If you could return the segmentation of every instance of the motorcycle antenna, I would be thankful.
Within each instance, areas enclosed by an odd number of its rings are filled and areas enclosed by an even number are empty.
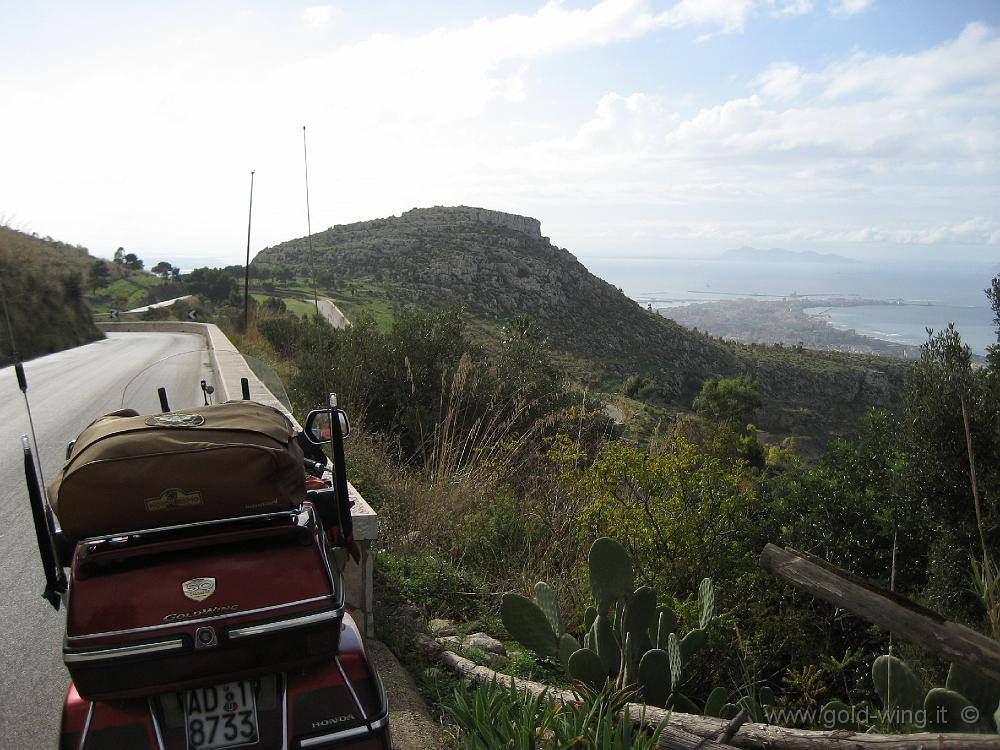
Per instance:
[[[311,278],[314,294],[314,300],[316,315],[319,316],[318,299],[311,235],[311,223],[308,172],[307,144],[306,141],[306,126],[303,124],[303,148],[305,172],[305,184],[307,219],[307,234],[309,262]]]
[[[2,306],[9,341],[11,349],[11,355],[19,388],[23,394],[28,418],[32,442],[43,493],[45,485],[41,464],[40,454],[38,448],[36,434],[27,393],[27,381],[22,361],[17,347],[7,302],[4,276],[0,275],[0,306]]]
[[[244,332],[248,326],[248,299],[249,277],[250,249],[252,213],[253,187],[255,170],[251,170],[251,177],[248,223],[245,275],[244,302]]]

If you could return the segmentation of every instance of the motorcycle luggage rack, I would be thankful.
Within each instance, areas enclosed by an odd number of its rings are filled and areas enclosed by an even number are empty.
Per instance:
[[[77,545],[85,558],[156,544],[168,544],[175,542],[195,541],[206,535],[216,536],[222,534],[254,534],[271,531],[277,533],[306,529],[312,512],[311,507],[292,511],[217,519],[148,529],[119,532],[83,539]]]

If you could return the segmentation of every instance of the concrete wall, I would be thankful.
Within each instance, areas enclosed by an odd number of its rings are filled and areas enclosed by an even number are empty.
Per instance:
[[[280,401],[270,392],[253,372],[239,351],[217,326],[210,324],[176,321],[131,321],[127,322],[97,322],[98,329],[107,332],[180,332],[200,335],[205,339],[215,376],[216,402],[223,402],[242,398],[241,378],[248,378],[251,396],[254,400],[270,405],[286,413],[297,427],[301,427]],[[377,537],[378,525],[377,515],[353,486],[349,484],[349,497],[353,501],[352,516],[355,538],[361,550],[361,558],[358,564],[345,555],[336,555],[337,564],[342,568],[348,605],[363,634],[367,637],[374,637],[372,580],[373,564],[371,549],[372,543]]]

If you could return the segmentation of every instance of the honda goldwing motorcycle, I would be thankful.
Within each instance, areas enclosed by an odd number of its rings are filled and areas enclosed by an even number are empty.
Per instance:
[[[161,413],[143,416],[128,408],[95,420],[67,449],[66,463],[44,494],[37,477],[29,439],[22,438],[28,492],[46,582],[45,597],[57,610],[64,603],[67,611],[63,656],[71,677],[64,704],[59,741],[60,750],[160,750],[390,748],[387,700],[382,682],[367,657],[360,631],[346,609],[341,571],[354,546],[342,444],[351,426],[332,393],[329,407],[311,412],[301,433],[281,410],[250,400],[249,384],[243,379],[243,401],[210,404],[212,389],[202,380],[203,406],[171,411],[165,390],[160,389]],[[322,444],[332,448],[333,468],[331,477]],[[26,391],[23,367],[16,365],[19,386]]]

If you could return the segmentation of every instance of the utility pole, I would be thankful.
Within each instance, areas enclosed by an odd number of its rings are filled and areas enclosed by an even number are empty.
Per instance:
[[[314,293],[314,300],[316,315],[319,316],[318,299],[311,236],[311,225],[309,193],[308,172],[308,164],[306,140],[306,126],[303,124],[303,147],[305,170],[305,183],[306,197],[307,219],[307,234],[309,262],[311,277]]]
[[[251,170],[251,175],[250,198],[249,204],[248,225],[245,273],[244,306],[244,332],[248,327],[248,298],[249,276],[250,250],[252,213],[253,187],[255,170]]]

